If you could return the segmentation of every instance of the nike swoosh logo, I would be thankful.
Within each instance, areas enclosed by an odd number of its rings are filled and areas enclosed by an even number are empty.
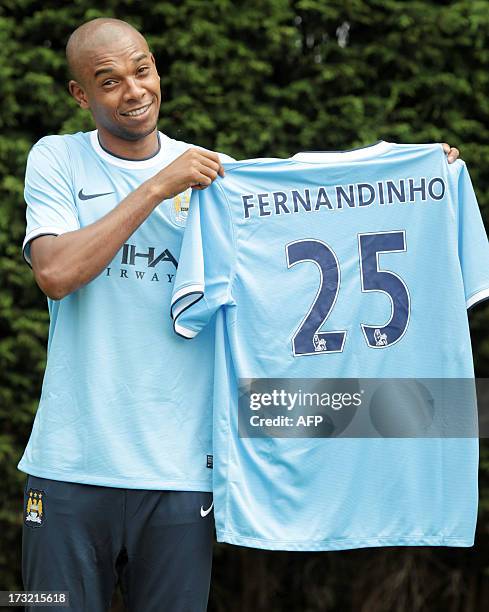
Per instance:
[[[213,507],[213,502],[212,502],[210,507],[206,510],[204,510],[203,506],[201,506],[200,513],[201,517],[205,517],[212,511]]]
[[[85,194],[83,193],[83,189],[80,189],[78,196],[80,200],[87,200],[107,195],[113,194],[114,192],[101,193],[93,194]]]

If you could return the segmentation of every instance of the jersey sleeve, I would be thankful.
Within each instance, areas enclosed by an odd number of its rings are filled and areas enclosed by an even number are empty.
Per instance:
[[[64,143],[55,144],[49,141],[50,136],[38,142],[31,150],[28,157],[26,170],[24,196],[27,207],[26,216],[27,224],[25,237],[22,248],[25,259],[30,266],[30,241],[42,235],[57,235],[78,229],[80,226],[73,191],[70,168]]]
[[[461,168],[458,178],[458,241],[459,257],[462,273],[467,308],[470,308],[479,302],[489,298],[489,245],[486,232],[468,170],[464,162],[460,162]]]
[[[218,178],[211,186],[203,190],[194,190],[191,198],[188,217],[178,265],[171,305],[171,312],[175,333],[189,339],[197,335],[206,325],[218,309],[222,306],[233,304],[231,290],[234,273],[236,253],[234,232],[229,205]]]

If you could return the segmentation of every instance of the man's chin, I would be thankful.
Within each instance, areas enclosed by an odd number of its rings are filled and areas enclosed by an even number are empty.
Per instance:
[[[140,127],[136,127],[132,129],[119,129],[117,134],[115,135],[126,140],[133,141],[137,141],[145,138],[157,130],[157,121],[151,127],[147,128]]]

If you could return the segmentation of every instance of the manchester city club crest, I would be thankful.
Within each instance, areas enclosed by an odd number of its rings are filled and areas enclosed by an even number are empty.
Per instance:
[[[45,517],[45,492],[41,490],[29,489],[27,498],[27,502],[25,510],[25,525],[32,527],[39,527],[44,523]]]
[[[174,220],[177,225],[185,226],[187,220],[189,208],[190,199],[191,195],[191,189],[189,189],[179,194],[173,198],[172,207],[172,215]]]

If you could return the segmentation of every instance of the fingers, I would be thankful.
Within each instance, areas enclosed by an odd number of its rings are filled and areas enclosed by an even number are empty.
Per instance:
[[[448,163],[452,163],[458,159],[460,155],[460,153],[458,149],[454,147],[449,147],[451,146],[447,143],[442,143],[443,149],[445,153],[448,157]]]
[[[190,187],[198,189],[202,189],[208,186],[219,176],[224,177],[224,170],[220,161],[217,153],[203,149],[195,148],[189,148],[169,164],[160,170],[151,180],[151,184],[156,196],[161,200],[167,199],[181,193]]]
[[[218,154],[214,152],[201,149],[197,150],[202,154],[201,163],[215,170],[219,176],[224,177],[225,175],[224,169],[220,161]]]
[[[203,186],[208,186],[217,178],[218,174],[217,170],[212,166],[207,166],[203,164],[199,164],[194,167],[194,179],[196,184]]]
[[[203,189],[208,186],[219,176],[224,177],[225,173],[217,153],[201,149],[193,149],[192,152],[194,176],[195,182],[191,187],[195,189]]]
[[[455,161],[459,158],[460,154],[459,150],[456,148],[452,147],[449,152],[448,155],[448,161],[449,163],[453,163]]]

